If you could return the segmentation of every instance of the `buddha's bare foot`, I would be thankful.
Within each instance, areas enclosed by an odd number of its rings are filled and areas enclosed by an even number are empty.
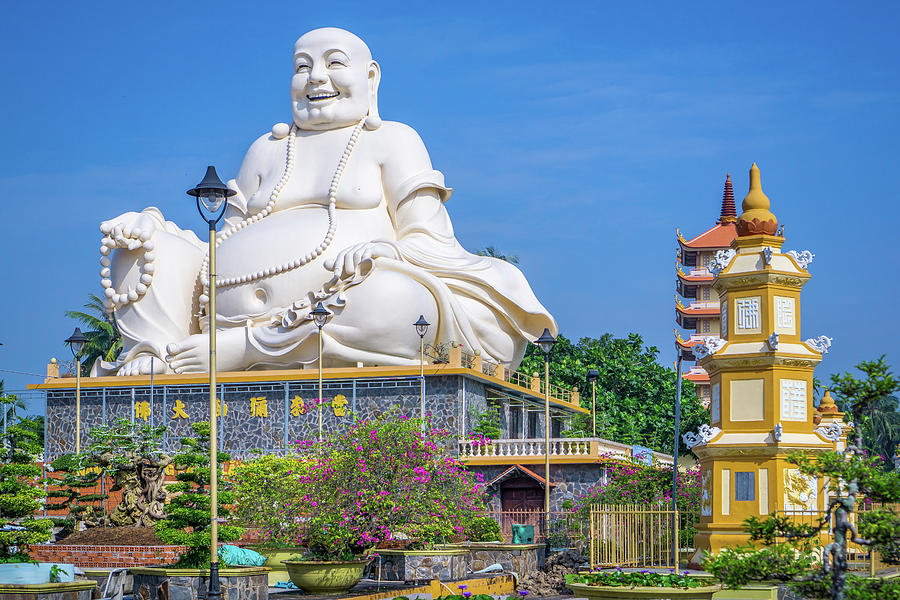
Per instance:
[[[166,359],[172,369],[177,373],[209,372],[209,334],[195,334],[179,342],[169,344],[166,349],[168,353]],[[216,337],[217,370],[222,371],[242,370],[246,366],[244,362],[246,349],[246,331],[242,328],[218,331]]]
[[[140,355],[122,366],[117,372],[117,376],[127,376],[150,375],[152,370],[153,374],[164,374],[167,370],[166,362],[158,358],[147,355]]]

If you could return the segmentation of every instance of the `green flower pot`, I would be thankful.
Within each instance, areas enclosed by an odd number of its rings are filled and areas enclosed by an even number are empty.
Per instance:
[[[274,587],[276,583],[288,581],[290,579],[283,561],[299,558],[303,553],[303,549],[297,548],[278,548],[252,547],[252,549],[266,557],[266,561],[263,565],[272,569],[268,576],[268,583],[270,587]]]
[[[653,587],[597,586],[575,583],[566,584],[574,593],[576,597],[585,597],[589,600],[608,600],[629,599],[662,600],[668,599],[677,600],[711,600],[714,594],[722,589],[717,585],[688,588]]]
[[[286,567],[289,576],[294,585],[307,593],[314,594],[332,594],[345,592],[354,587],[361,579],[366,566],[371,562],[367,559],[356,561],[317,561],[283,560],[282,562]]]

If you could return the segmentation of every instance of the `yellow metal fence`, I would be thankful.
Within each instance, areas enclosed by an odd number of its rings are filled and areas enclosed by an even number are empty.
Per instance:
[[[661,505],[601,505],[592,506],[590,516],[590,567],[662,567],[677,568],[677,557],[672,550],[677,547],[679,536],[679,514]]]

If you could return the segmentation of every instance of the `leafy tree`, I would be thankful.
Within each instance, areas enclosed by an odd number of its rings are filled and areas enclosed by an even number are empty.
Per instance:
[[[175,469],[180,469],[176,476],[177,482],[167,486],[167,491],[173,493],[173,497],[167,506],[167,517],[155,523],[155,531],[160,540],[168,544],[188,545],[189,549],[179,559],[177,566],[189,568],[209,568],[211,543],[211,499],[209,489],[211,469],[209,452],[210,444],[210,422],[197,422],[191,424],[195,436],[181,439],[182,451],[174,456]],[[227,518],[231,511],[224,507],[234,504],[234,493],[220,488],[217,494],[219,518]],[[220,542],[236,541],[244,531],[238,526],[218,525],[218,538]],[[217,469],[221,480],[221,465],[231,459],[229,453],[219,452]]]
[[[575,344],[563,335],[559,336],[550,357],[550,375],[552,384],[581,389],[581,406],[591,409],[591,389],[585,378],[589,369],[597,369],[600,374],[597,384],[597,431],[600,436],[620,442],[643,445],[657,451],[671,453],[674,445],[673,421],[677,378],[674,370],[658,363],[658,348],[645,346],[640,335],[633,333],[626,338],[616,338],[609,334],[596,338],[583,338]],[[682,380],[682,395],[681,434],[695,430],[702,424],[708,422],[709,414],[697,398],[692,382]],[[528,374],[544,373],[544,355],[536,345],[530,344],[519,370]],[[571,430],[592,431],[589,414],[576,417]],[[689,451],[682,446],[684,454]]]
[[[306,474],[306,463],[300,455],[277,456],[267,454],[248,461],[235,464],[228,476],[228,481],[235,494],[235,516],[240,524],[259,529],[263,535],[264,545],[275,548],[295,546],[297,542],[296,523],[284,516],[300,503],[303,495],[300,478]]]
[[[859,380],[850,373],[831,377],[835,392],[839,394],[854,417],[854,428],[848,435],[847,448],[842,452],[827,452],[812,456],[802,452],[789,454],[789,461],[797,465],[802,473],[827,480],[832,498],[824,516],[814,524],[798,524],[788,517],[772,515],[764,519],[750,518],[745,521],[745,528],[751,535],[751,541],[760,541],[770,547],[762,550],[748,546],[724,551],[706,562],[705,567],[730,587],[737,587],[753,580],[778,579],[790,581],[798,593],[808,597],[838,600],[900,598],[900,580],[869,580],[848,575],[848,543],[868,546],[880,553],[885,562],[900,564],[900,515],[885,504],[900,502],[900,471],[884,472],[882,456],[869,456],[863,448],[864,429],[880,399],[900,390],[900,379],[895,378],[882,357],[878,360],[862,362],[857,366],[867,377]],[[821,566],[808,558],[812,550],[810,540],[823,534],[830,532],[834,540],[823,549]],[[851,516],[864,499],[876,507],[859,514],[859,528],[852,523]],[[777,538],[784,538],[791,550],[772,550]]]
[[[114,526],[151,526],[164,517],[166,493],[164,482],[166,468],[172,461],[172,457],[162,451],[161,443],[166,427],[135,424],[123,418],[112,424],[92,428],[90,433],[91,443],[86,450],[105,473],[113,479],[112,491],[122,491],[122,500],[108,516],[107,524]]]
[[[63,454],[49,464],[48,471],[59,474],[47,480],[55,489],[48,490],[47,495],[52,501],[47,502],[46,509],[55,511],[62,510],[68,511],[66,516],[53,519],[57,526],[62,526],[61,537],[67,536],[76,530],[76,523],[83,522],[88,527],[101,526],[105,508],[100,503],[109,496],[95,492],[103,475],[102,471],[88,452]]]
[[[23,426],[28,419],[23,419],[9,425],[0,438],[2,442],[0,449],[0,520],[0,526],[10,530],[0,532],[0,562],[27,562],[31,560],[25,551],[26,546],[45,542],[50,538],[52,521],[48,519],[36,519],[33,514],[41,509],[45,496],[41,482],[42,468],[33,462],[43,449],[32,427]],[[3,409],[16,401],[15,397],[3,396],[0,401]]]
[[[89,312],[75,311],[67,311],[66,316],[76,320],[89,329],[83,333],[88,339],[82,352],[82,376],[89,376],[92,367],[98,358],[107,361],[114,361],[121,352],[123,341],[114,317],[108,313],[103,305],[103,300],[95,294],[91,294],[87,303],[83,306]]]
[[[884,355],[877,360],[860,363],[857,367],[869,377],[864,380],[858,380],[849,373],[831,375],[832,386],[831,391],[841,409],[850,414],[852,421],[862,426],[862,448],[870,453],[881,456],[885,459],[884,466],[889,469],[893,467],[891,460],[900,441],[900,412],[897,398],[891,388],[892,377]],[[855,398],[867,398],[864,404],[860,404]]]
[[[512,264],[519,264],[519,258],[513,254],[504,254],[497,248],[493,246],[488,246],[486,247],[475,251],[474,254],[503,260]]]

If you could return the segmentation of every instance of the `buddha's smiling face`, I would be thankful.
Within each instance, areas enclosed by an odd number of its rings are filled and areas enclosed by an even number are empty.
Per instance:
[[[294,47],[294,73],[291,84],[292,110],[295,123],[301,129],[322,130],[353,125],[368,114],[370,96],[377,92],[378,66],[372,59],[368,47],[354,35],[338,28],[324,28],[311,31],[297,40]]]

